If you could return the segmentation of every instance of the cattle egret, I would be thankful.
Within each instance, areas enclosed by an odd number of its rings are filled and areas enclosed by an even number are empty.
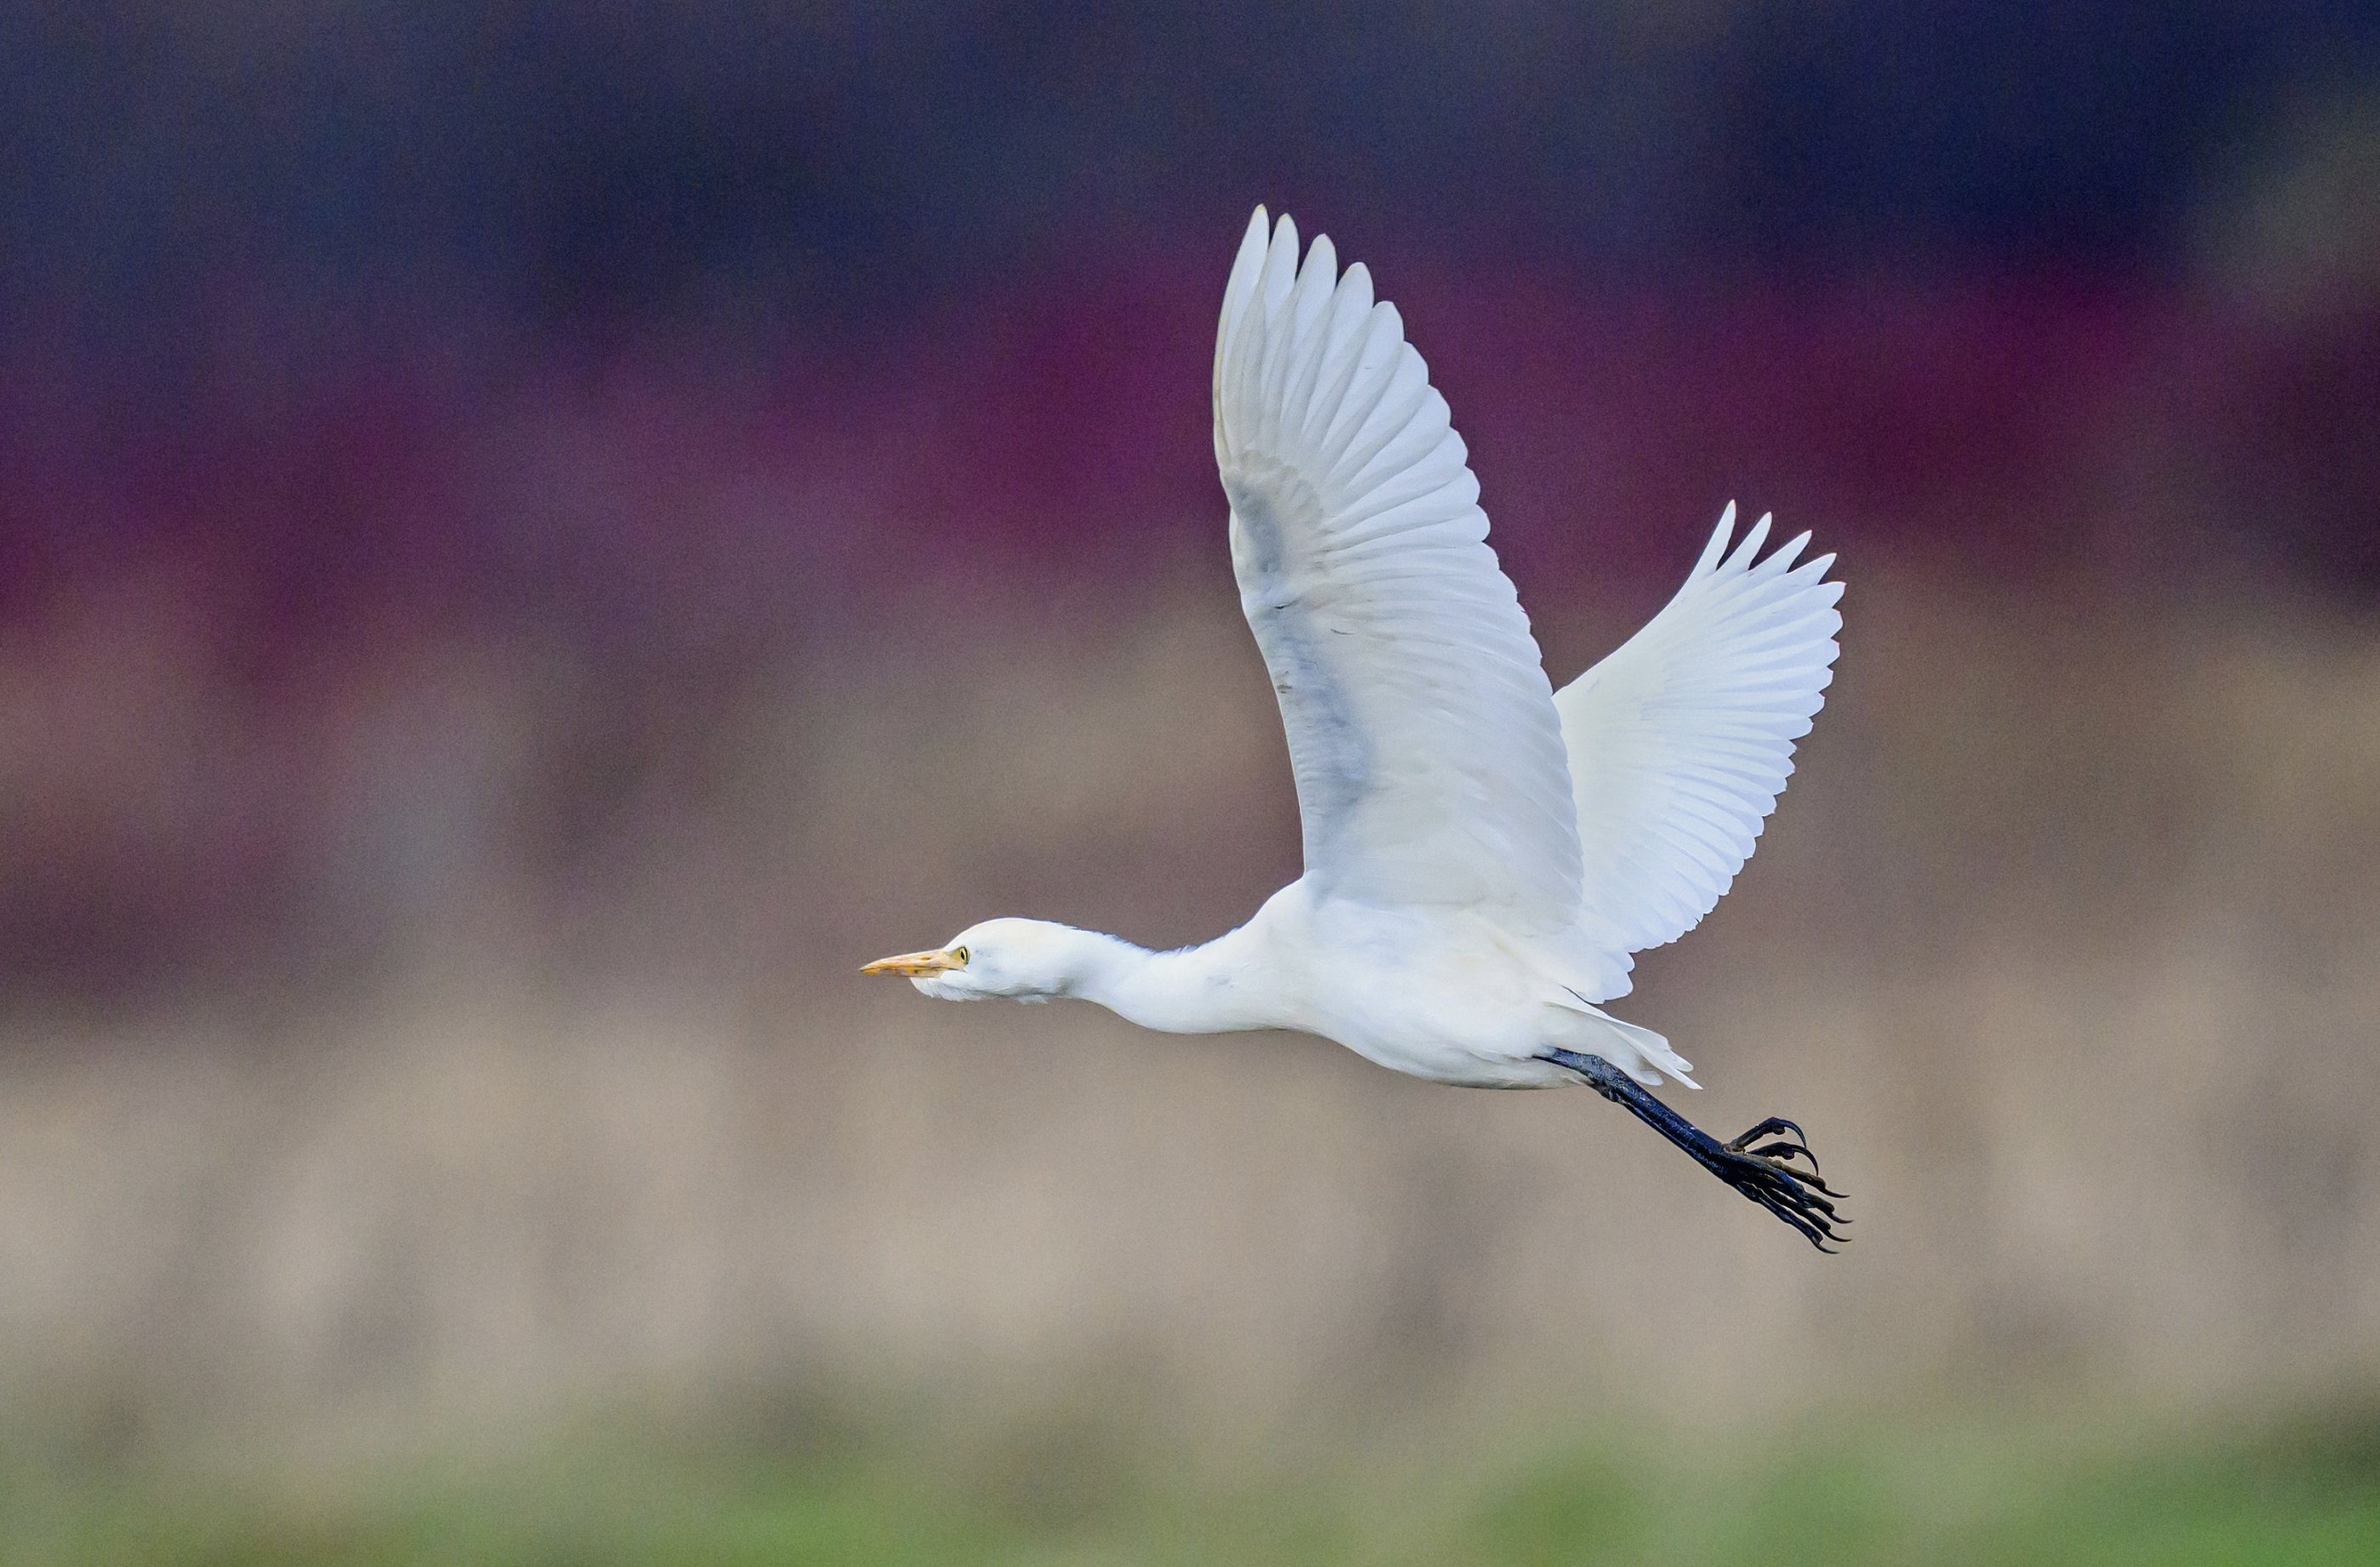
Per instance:
[[[1736,541],[1731,503],[1678,594],[1624,645],[1556,693],[1514,591],[1492,553],[1465,447],[1392,305],[1377,301],[1363,264],[1341,272],[1327,237],[1300,255],[1294,224],[1257,209],[1224,290],[1212,379],[1214,434],[1240,601],[1279,697],[1302,820],[1304,871],[1238,929],[1196,948],[1153,953],[1106,934],[1026,918],[995,918],[963,929],[944,946],[866,965],[940,999],[1090,1000],[1145,1027],[1180,1033],[1281,1028],[1323,1036],[1390,1068],[1444,1084],[1496,1087],[1595,1087],[1825,1251],[1845,1223],[1798,1126],[1773,1116],[1724,1143],[1696,1128],[1646,1090],[1692,1071],[1662,1036],[1600,1009],[1630,989],[1633,953],[1671,941],[1708,913],[1749,856],[1829,681],[1840,623],[1828,554],[1798,565],[1806,533],[1761,556],[1767,516]]]

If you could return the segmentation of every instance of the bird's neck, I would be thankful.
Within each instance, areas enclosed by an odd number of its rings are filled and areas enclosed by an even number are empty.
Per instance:
[[[1251,1014],[1242,966],[1232,962],[1228,936],[1197,947],[1155,953],[1117,938],[1095,932],[1082,932],[1087,939],[1075,955],[1077,979],[1070,993],[1104,1006],[1140,1026],[1160,1031],[1182,1033],[1217,1032],[1262,1026]]]

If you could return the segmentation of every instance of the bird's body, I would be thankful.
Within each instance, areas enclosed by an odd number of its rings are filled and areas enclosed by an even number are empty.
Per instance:
[[[1113,937],[1032,921],[994,920],[974,928],[953,945],[1028,958],[1046,985],[1019,993],[965,987],[946,972],[916,977],[920,990],[947,1000],[1011,993],[1015,1000],[1089,1000],[1144,1027],[1175,1034],[1288,1028],[1333,1039],[1378,1064],[1428,1080],[1468,1087],[1536,1087],[1576,1082],[1576,1075],[1538,1058],[1548,1043],[1631,1062],[1631,1034],[1644,1034],[1568,993],[1543,955],[1471,911],[1379,907],[1316,894],[1303,877],[1274,893],[1246,924],[1206,944],[1152,953]]]
[[[1711,908],[1750,854],[1828,678],[1840,621],[1827,555],[1796,566],[1806,535],[1763,557],[1767,518],[1735,542],[1731,505],[1679,595],[1636,636],[1559,694],[1549,685],[1516,596],[1491,553],[1464,447],[1392,307],[1374,301],[1365,268],[1340,273],[1329,239],[1318,238],[1302,265],[1290,220],[1269,230],[1259,208],[1225,289],[1214,376],[1215,442],[1241,598],[1281,705],[1299,796],[1305,870],[1237,929],[1198,947],[1163,953],[1049,922],[1000,918],[968,929],[944,948],[870,964],[945,999],[1092,1000],[1147,1027],[1179,1033],[1286,1028],[1332,1039],[1383,1066],[1437,1082],[1494,1088],[1594,1085],[1818,1244],[1840,1222],[1799,1141],[1750,1146],[1791,1125],[1771,1120],[1725,1146],[1694,1130],[1644,1090],[1692,1070],[1658,1033],[1610,1016],[1596,1004],[1627,993],[1633,952],[1675,939]]]

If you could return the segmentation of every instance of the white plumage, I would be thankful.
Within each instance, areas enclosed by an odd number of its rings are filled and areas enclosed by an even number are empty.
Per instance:
[[[1733,883],[1791,771],[1794,741],[1809,732],[1837,655],[1841,584],[1824,580],[1832,554],[1794,565],[1810,538],[1805,532],[1759,559],[1770,523],[1765,516],[1729,551],[1735,510],[1730,503],[1689,578],[1669,603],[1623,645],[1556,695],[1576,805],[1589,923],[1604,950],[1623,955],[1667,943],[1694,927]],[[1608,996],[1626,993],[1624,975]]]
[[[1590,1082],[1817,1242],[1837,1221],[1800,1143],[1751,1144],[1791,1124],[1770,1122],[1727,1146],[1696,1132],[1640,1088],[1692,1070],[1656,1032],[1611,1017],[1594,1003],[1626,994],[1633,953],[1677,938],[1708,912],[1747,860],[1829,680],[1840,622],[1827,554],[1797,565],[1807,534],[1762,557],[1767,517],[1734,543],[1731,504],[1678,595],[1627,642],[1558,694],[1550,686],[1514,589],[1495,561],[1465,448],[1393,306],[1377,300],[1360,262],[1341,273],[1327,237],[1300,257],[1294,225],[1257,209],[1225,287],[1213,374],[1214,438],[1242,605],[1263,654],[1282,713],[1302,817],[1305,871],[1238,929],[1197,948],[1154,954],[1111,937],[1029,919],[988,920],[940,948],[870,964],[941,998],[1092,999],[1147,1026],[1184,1032],[1280,1026],[1327,1036],[1385,1065],[1442,1082],[1505,1087]]]

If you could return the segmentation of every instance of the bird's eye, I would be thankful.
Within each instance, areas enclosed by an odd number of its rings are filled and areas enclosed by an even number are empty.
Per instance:
[[[964,966],[969,960],[969,949],[965,945],[960,945],[953,949],[952,955],[960,966]]]

